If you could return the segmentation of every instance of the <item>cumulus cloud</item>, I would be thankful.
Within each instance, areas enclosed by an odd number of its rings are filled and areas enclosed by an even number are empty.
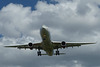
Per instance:
[[[0,66],[5,67],[5,66],[8,67],[28,67],[30,64],[30,67],[36,66],[37,67],[91,67],[89,66],[93,67],[100,66],[99,61],[100,63],[99,56],[100,56],[99,52],[100,46],[99,47],[100,32],[99,28],[100,24],[100,16],[99,11],[100,13],[100,9],[98,6],[99,2],[100,4],[99,0],[83,0],[85,1],[79,0],[54,0],[59,2],[58,3],[54,5],[55,4],[48,4],[45,2],[39,1],[35,7],[36,7],[36,10],[31,10],[31,7],[23,7],[23,5],[19,4],[15,4],[11,3],[4,7],[0,10],[0,34],[4,35],[2,36],[4,37],[0,38],[0,44],[1,46],[15,44],[23,44],[31,42],[41,41],[41,38],[39,34],[39,29],[40,29],[42,25],[44,25],[48,26],[50,31],[52,40],[56,40],[61,41],[63,40],[68,41],[90,41],[90,42],[94,41],[98,41],[99,42],[95,45],[91,45],[85,46],[78,48],[71,48],[63,50],[59,50],[62,52],[63,51],[67,53],[66,55],[62,56],[57,56],[49,57],[47,56],[37,57],[36,52],[37,51],[23,50],[9,49],[1,47],[0,48],[0,55],[1,57],[0,62]]]

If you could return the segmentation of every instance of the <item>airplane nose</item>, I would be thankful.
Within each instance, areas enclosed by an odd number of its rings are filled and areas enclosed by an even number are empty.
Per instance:
[[[48,30],[48,26],[47,28],[44,24],[41,29],[41,31],[47,31]]]
[[[45,30],[44,26],[43,28],[42,26],[41,31]]]
[[[48,27],[44,25],[41,27],[44,29],[48,29]]]
[[[42,33],[46,30],[43,26],[40,31]]]

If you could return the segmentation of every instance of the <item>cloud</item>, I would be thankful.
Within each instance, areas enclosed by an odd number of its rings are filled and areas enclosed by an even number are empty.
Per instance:
[[[35,7],[36,7],[36,10],[31,11],[31,7],[23,7],[23,5],[19,4],[15,4],[11,3],[4,7],[0,10],[0,34],[4,35],[2,36],[4,37],[0,38],[0,46],[1,44],[0,51],[0,58],[1,56],[0,62],[0,66],[3,67],[29,67],[27,66],[34,67],[32,66],[41,67],[83,67],[93,67],[100,66],[99,61],[100,63],[99,56],[100,56],[99,52],[100,46],[99,47],[100,31],[100,22],[99,24],[100,18],[99,20],[100,16],[99,14],[100,8],[98,7],[99,1],[100,0],[88,0],[84,1],[80,0],[56,0],[56,1],[60,2],[54,5],[52,4],[48,4],[45,2],[39,1]],[[42,25],[44,25],[48,26],[50,31],[52,40],[56,40],[61,41],[63,40],[68,41],[90,41],[90,42],[94,41],[98,41],[99,42],[95,45],[81,46],[83,47],[77,48],[71,48],[63,50],[59,49],[62,52],[66,52],[67,54],[63,56],[55,56],[51,57],[47,56],[37,57],[36,52],[35,50],[32,51],[28,50],[24,51],[26,50],[9,49],[3,47],[1,47],[5,45],[18,44],[26,44],[30,42],[42,41],[41,40],[41,38],[39,34],[39,29],[40,29]]]

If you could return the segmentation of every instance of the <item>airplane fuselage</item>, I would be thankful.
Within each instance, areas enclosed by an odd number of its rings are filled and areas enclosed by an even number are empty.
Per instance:
[[[41,36],[42,40],[42,46],[44,51],[46,51],[46,53],[50,56],[54,55],[53,54],[53,46],[51,41],[50,34],[48,30],[46,28],[42,27],[40,31]]]

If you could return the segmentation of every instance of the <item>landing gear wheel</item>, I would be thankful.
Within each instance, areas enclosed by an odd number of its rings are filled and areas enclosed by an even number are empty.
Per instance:
[[[57,49],[56,54],[56,55],[60,55],[59,51]]]
[[[41,56],[41,51],[39,51],[37,52],[38,56]]]

